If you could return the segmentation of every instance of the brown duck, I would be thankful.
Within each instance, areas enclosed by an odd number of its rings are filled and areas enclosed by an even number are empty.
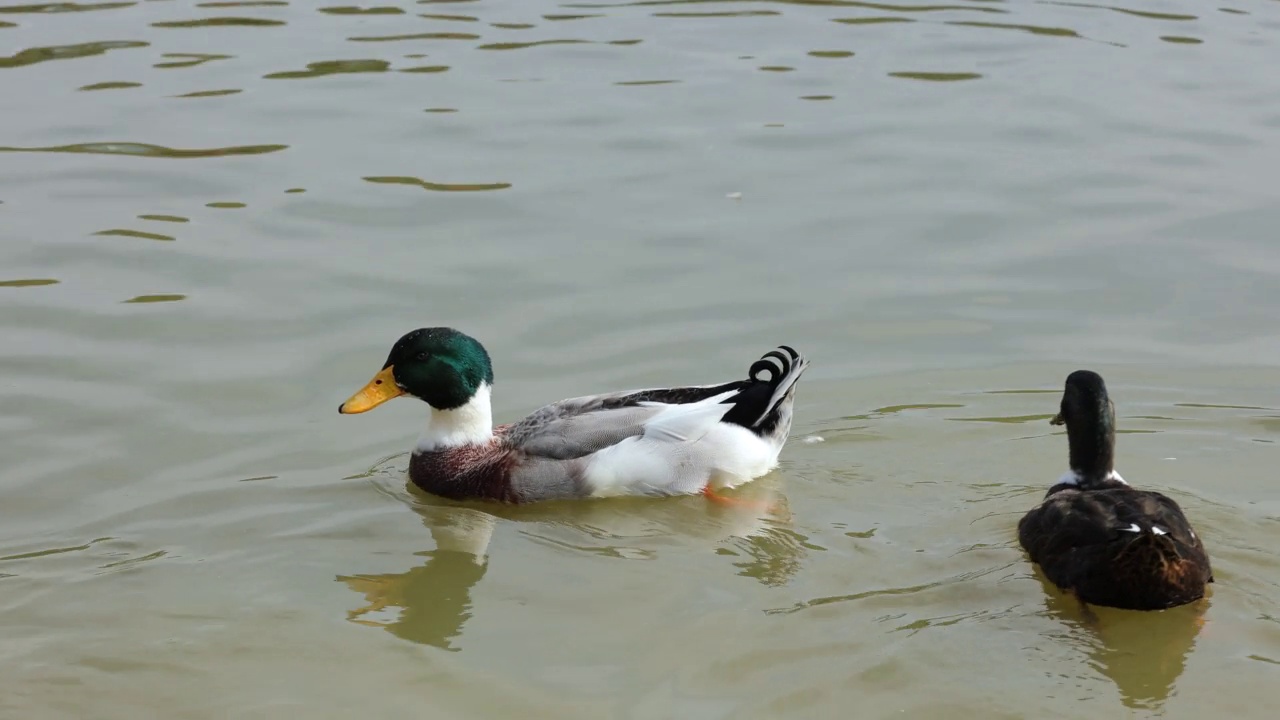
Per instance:
[[[1018,526],[1020,544],[1051,582],[1086,603],[1135,610],[1157,610],[1185,604],[1203,597],[1207,583],[1214,582],[1209,559],[1201,541],[1176,501],[1158,492],[1132,488],[1114,469],[1115,425],[1114,407],[1102,378],[1092,371],[1078,370],[1067,377],[1059,414],[1050,421],[1055,425],[1066,425],[1069,442],[1070,469],[1049,489],[1043,502],[1024,516]]]

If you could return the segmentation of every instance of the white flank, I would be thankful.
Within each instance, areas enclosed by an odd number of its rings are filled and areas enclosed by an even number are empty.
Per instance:
[[[1123,531],[1138,533],[1142,532],[1140,526],[1135,523],[1131,523],[1131,525],[1127,528],[1121,528],[1122,532]]]
[[[721,402],[737,393],[731,391],[696,403],[671,405],[652,403],[645,404],[665,408],[645,423],[642,435],[630,437],[593,455],[584,473],[594,496],[689,494],[697,492],[711,482],[717,487],[729,487],[750,480],[771,470],[777,462],[777,449],[743,427],[719,422],[732,406]]]
[[[1157,526],[1152,526],[1152,532],[1157,535],[1166,535],[1167,531]]]
[[[475,395],[464,406],[451,410],[438,410],[432,407],[428,423],[418,441],[415,451],[419,453],[470,445],[487,443],[492,437],[493,432],[491,402],[491,386],[482,382]]]

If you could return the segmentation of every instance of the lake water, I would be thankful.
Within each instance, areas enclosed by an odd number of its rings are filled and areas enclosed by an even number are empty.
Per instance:
[[[1280,4],[1271,0],[1159,1],[1113,5],[1066,2],[567,2],[487,0],[331,7],[295,2],[81,2],[0,6],[0,718],[825,718],[1270,717],[1280,693],[1280,497],[1274,478],[1280,435],[1280,184]],[[334,409],[377,370],[396,337],[421,325],[453,325],[481,338],[496,359],[495,418],[505,423],[553,399],[608,390],[733,379],[777,343],[793,344],[813,360],[798,393],[796,424],[779,470],[740,491],[776,503],[772,513],[711,505],[700,498],[563,503],[521,508],[446,503],[407,489],[403,470],[425,408],[406,399],[354,418]],[[1016,544],[1015,522],[1066,467],[1066,437],[1050,425],[1065,374],[1081,366],[1102,372],[1118,405],[1120,472],[1181,502],[1212,553],[1217,581],[1205,602],[1163,613],[1101,612],[1092,623],[1036,573]]]

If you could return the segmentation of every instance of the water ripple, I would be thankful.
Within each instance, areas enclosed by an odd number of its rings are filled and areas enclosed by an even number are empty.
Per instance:
[[[778,12],[769,10],[745,10],[747,11],[693,12],[659,12],[651,14],[655,17],[663,17],[672,18],[676,17],[687,18],[714,18],[737,17],[770,16],[777,16],[782,14]]]
[[[583,40],[579,39],[561,39],[557,40],[547,40],[524,42],[490,43],[477,46],[476,49],[483,50],[506,50],[525,49],[540,46],[555,45],[578,44],[593,44],[594,41]]]
[[[152,67],[162,69],[184,68],[197,66],[209,62],[225,59],[232,59],[233,55],[217,54],[187,53],[164,53],[162,57],[179,59],[153,64]]]
[[[147,47],[150,43],[139,41],[104,41],[69,45],[28,48],[8,57],[0,57],[0,68],[8,68],[28,66],[47,61],[88,57],[104,54],[110,50]]]
[[[405,14],[404,10],[400,8],[392,6],[378,6],[366,8],[355,6],[339,6],[335,7],[319,8],[319,12],[336,15],[398,15]]]
[[[935,82],[954,82],[978,79],[982,77],[980,73],[966,72],[928,72],[901,71],[897,72],[891,72],[887,74],[892,77],[922,81]]]
[[[848,7],[905,12],[961,11],[992,13],[1009,13],[1005,9],[970,5],[941,5],[931,4],[921,5],[863,2],[859,0],[772,0],[778,4],[809,6],[818,5],[829,7]],[[629,7],[645,7],[679,5],[720,4],[726,0],[640,0],[635,2],[613,3],[578,3],[561,5],[562,7],[591,9]]]
[[[184,29],[210,27],[258,27],[281,26],[286,25],[284,21],[245,17],[215,17],[180,21],[163,21],[151,23],[151,27],[162,28],[180,28]]]
[[[126,81],[108,81],[82,86],[77,89],[83,91],[91,91],[113,89],[127,89],[131,88],[142,87],[141,83]]]
[[[1105,10],[1138,17],[1150,19],[1177,21],[1187,21],[1199,19],[1193,15],[1164,13],[1095,4],[1057,1],[1051,0],[1042,0],[1042,4]]]
[[[288,145],[274,144],[192,149],[183,149],[143,143],[88,143],[41,147],[0,146],[0,152],[53,153],[77,153],[182,159],[266,154],[287,149]]]
[[[421,14],[418,16],[428,19],[463,22],[478,22],[479,18],[472,16],[440,14]]]
[[[115,9],[131,7],[137,4],[136,2],[105,2],[103,3],[48,3],[12,6],[0,8],[0,13],[35,13],[48,14],[70,12],[78,12]]]
[[[175,302],[183,300],[188,296],[184,294],[170,293],[168,294],[153,294],[139,295],[120,302],[123,304],[141,304],[158,303]]]
[[[947,25],[1013,30],[1025,32],[1037,35],[1080,38],[1081,37],[1076,31],[1066,28],[1029,25],[970,21],[948,21]]]
[[[174,236],[122,228],[115,228],[106,230],[98,231],[92,234],[98,236],[125,237],[160,241],[173,241],[177,239]]]
[[[240,89],[215,89],[217,90],[198,91],[172,96],[178,98],[200,98],[215,97],[238,94],[244,91]]]
[[[361,178],[368,182],[378,184],[397,184],[417,186],[430,191],[461,192],[487,191],[508,189],[512,187],[511,183],[489,183],[449,184],[426,181],[419,178],[407,176],[369,176]]]
[[[308,63],[306,70],[271,73],[263,76],[266,79],[302,79],[319,77],[338,74],[373,73],[387,72],[391,67],[388,61],[373,59],[356,59],[350,60],[323,61]]]
[[[843,18],[833,18],[832,22],[844,24],[857,25],[883,24],[896,23],[910,23],[916,20],[912,18],[905,18],[893,16],[875,16],[873,17]]]
[[[468,33],[428,32],[422,33],[381,36],[360,36],[346,38],[352,42],[388,42],[418,40],[475,40],[480,39],[480,35]]]

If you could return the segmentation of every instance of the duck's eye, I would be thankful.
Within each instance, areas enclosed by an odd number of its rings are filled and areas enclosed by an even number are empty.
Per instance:
[[[418,354],[416,359],[420,361],[425,361],[428,357],[430,353],[424,352]]]
[[[383,380],[381,379],[377,379],[375,382],[376,385],[380,385],[383,384]]]

